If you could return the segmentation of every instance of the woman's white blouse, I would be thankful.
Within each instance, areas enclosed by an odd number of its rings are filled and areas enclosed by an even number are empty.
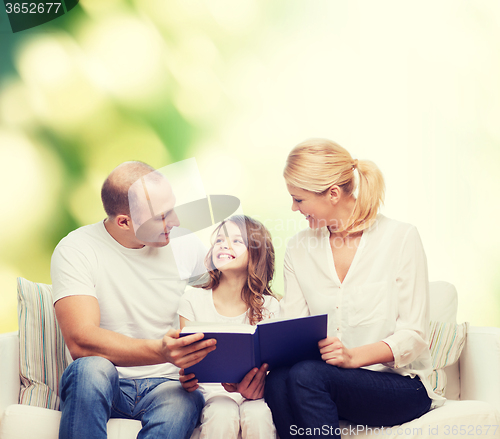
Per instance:
[[[370,370],[395,372],[402,375],[419,376],[435,406],[443,403],[444,399],[434,393],[427,379],[433,368],[427,341],[429,322],[429,289],[426,257],[417,229],[413,226],[378,215],[374,224],[363,232],[357,251],[344,281],[340,282],[336,271],[327,228],[302,230],[289,241],[285,256],[285,296],[281,303],[282,317],[289,318],[328,313],[328,336],[337,336],[348,349],[380,341],[384,342],[393,350],[394,362],[365,366]]]

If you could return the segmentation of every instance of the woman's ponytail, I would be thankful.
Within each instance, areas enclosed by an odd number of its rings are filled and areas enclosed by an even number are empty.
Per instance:
[[[358,192],[355,206],[352,214],[345,229],[351,233],[357,232],[365,229],[371,225],[375,220],[381,205],[384,201],[385,191],[385,185],[383,176],[379,168],[373,162],[366,160],[358,160],[355,167],[359,176],[358,188]]]

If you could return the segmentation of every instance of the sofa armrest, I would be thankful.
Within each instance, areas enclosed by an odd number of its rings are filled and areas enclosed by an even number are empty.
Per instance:
[[[18,403],[20,388],[19,363],[19,343],[18,332],[0,334],[0,417],[7,406]]]
[[[461,391],[460,399],[465,400],[478,400],[488,402],[496,406],[500,411],[500,328],[490,327],[470,327],[467,336],[466,344],[459,360]]]

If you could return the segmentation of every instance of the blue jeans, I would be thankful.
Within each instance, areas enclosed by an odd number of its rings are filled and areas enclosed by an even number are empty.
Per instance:
[[[68,366],[61,379],[61,410],[62,414],[59,433],[59,439],[107,439],[107,421],[111,418],[139,419],[143,425],[137,439],[174,439],[189,438],[195,428],[204,404],[204,399],[201,393],[197,391],[189,393],[184,390],[178,381],[165,378],[153,378],[133,380],[119,379],[118,373],[114,365],[103,357],[81,357]]]
[[[303,361],[290,368],[282,368],[271,371],[267,376],[265,388],[265,399],[271,409],[275,425],[281,439],[294,438],[307,435],[306,428],[317,429],[310,431],[321,437],[330,437],[340,439],[339,428],[339,419],[347,420],[353,423],[368,426],[391,426],[405,423],[422,415],[430,409],[431,401],[423,385],[419,379],[387,372],[380,372],[363,369],[345,369],[330,365],[323,361]]]

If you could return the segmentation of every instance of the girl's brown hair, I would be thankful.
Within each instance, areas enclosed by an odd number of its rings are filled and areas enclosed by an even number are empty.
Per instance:
[[[246,304],[248,308],[248,319],[250,324],[254,325],[263,319],[264,296],[266,295],[275,297],[270,285],[274,274],[275,266],[275,254],[270,233],[262,223],[247,216],[241,215],[234,215],[220,224],[214,232],[212,236],[216,237],[220,232],[226,222],[231,222],[237,225],[241,233],[248,251],[248,273],[247,280],[241,292],[242,299]],[[211,247],[205,259],[205,264],[209,270],[210,280],[201,288],[208,289],[215,289],[220,283],[221,273],[213,264],[212,258],[215,242]]]
[[[284,176],[287,183],[295,187],[323,195],[332,185],[338,185],[346,195],[352,195],[356,189],[357,185],[355,174],[356,169],[359,176],[359,189],[354,210],[346,225],[338,230],[353,233],[366,229],[374,222],[380,206],[384,201],[385,187],[383,176],[379,169],[373,162],[366,160],[354,160],[346,149],[334,142],[327,139],[309,139],[297,145],[289,154],[284,171]]]

